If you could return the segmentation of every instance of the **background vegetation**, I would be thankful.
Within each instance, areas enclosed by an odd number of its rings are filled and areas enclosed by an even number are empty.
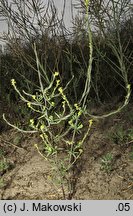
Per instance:
[[[37,81],[36,65],[33,48],[32,50],[33,41],[36,42],[39,58],[49,77],[55,71],[59,71],[64,86],[74,75],[74,77],[67,91],[70,100],[74,101],[78,101],[81,96],[83,87],[86,79],[86,72],[88,65],[89,52],[87,31],[84,22],[84,16],[85,12],[84,7],[84,2],[81,0],[79,7],[80,7],[81,15],[76,17],[73,21],[73,32],[68,32],[63,24],[63,17],[59,20],[55,6],[50,2],[46,9],[41,1],[26,1],[26,4],[22,1],[13,1],[18,9],[17,13],[8,5],[8,1],[1,1],[1,14],[7,18],[9,25],[9,34],[4,36],[7,41],[8,50],[7,54],[1,55],[1,79],[0,89],[2,93],[0,97],[7,101],[9,105],[12,101],[16,101],[16,94],[11,87],[10,82],[11,78],[15,78],[21,89],[30,89],[31,93],[38,84]],[[89,12],[89,21],[92,25],[93,43],[94,48],[93,55],[92,78],[89,99],[93,98],[97,103],[102,103],[108,100],[112,101],[117,91],[117,97],[124,97],[125,93],[124,75],[121,75],[121,69],[119,65],[119,60],[116,55],[116,51],[120,54],[123,59],[124,65],[129,83],[133,83],[132,62],[132,49],[133,41],[132,37],[133,27],[132,23],[133,19],[132,14],[132,6],[130,1],[117,1],[117,4],[110,0],[106,3],[103,1],[91,1]],[[31,16],[35,16],[31,24],[30,16],[28,19],[26,11],[30,6]],[[44,10],[48,13],[43,17]]]

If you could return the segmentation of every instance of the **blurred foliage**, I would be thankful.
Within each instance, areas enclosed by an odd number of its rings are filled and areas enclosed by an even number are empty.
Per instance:
[[[86,77],[86,73],[89,57],[88,35],[87,37],[85,31],[81,25],[77,35],[74,31],[71,37],[56,35],[52,37],[46,33],[45,33],[39,37],[32,38],[32,41],[23,43],[18,39],[11,38],[8,42],[8,52],[5,54],[0,56],[0,101],[2,101],[2,105],[8,106],[12,106],[15,111],[16,104],[19,106],[20,101],[18,96],[12,88],[10,82],[12,78],[16,80],[19,88],[33,94],[38,88],[38,81],[37,68],[33,48],[33,43],[36,43],[39,58],[44,69],[49,79],[50,80],[54,71],[59,71],[61,81],[64,87],[72,79],[67,89],[66,94],[69,99],[73,103],[79,100],[82,94],[84,88]],[[123,99],[126,94],[123,77],[120,76],[120,70],[118,60],[112,50],[110,45],[110,41],[115,45],[116,49],[118,45],[117,30],[115,33],[115,29],[111,29],[103,35],[93,32],[93,61],[91,87],[90,93],[88,99],[100,104],[113,99],[114,95]],[[122,47],[123,56],[126,67],[129,82],[133,85],[132,60],[133,56],[132,54],[133,40],[132,36],[133,30],[133,21],[131,16],[125,21],[121,21],[121,27],[119,30],[120,40]],[[44,87],[47,81],[43,79]]]

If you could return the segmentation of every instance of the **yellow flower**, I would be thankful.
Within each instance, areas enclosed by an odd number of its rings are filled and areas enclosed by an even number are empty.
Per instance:
[[[82,113],[81,109],[78,113],[78,118]]]
[[[29,102],[28,101],[27,105],[30,109],[31,107],[31,103]]]
[[[35,94],[34,96],[33,94],[32,97],[35,101],[36,97]]]
[[[74,104],[74,107],[77,109],[75,110],[79,110],[78,104]]]
[[[61,86],[59,89],[58,87],[58,90],[62,95],[63,91],[62,87]]]
[[[89,126],[90,128],[93,122],[93,120],[91,118],[89,121]]]
[[[11,83],[14,87],[16,83],[15,79],[11,79]]]
[[[63,101],[62,103],[62,107],[65,108],[65,105],[66,101]]]
[[[30,122],[33,126],[34,122],[34,119],[30,119]]]
[[[40,133],[40,137],[43,139],[44,138],[42,133],[41,135]]]
[[[68,122],[70,126],[71,124],[72,126],[73,122],[72,119]]]
[[[131,85],[129,83],[127,86],[128,91],[129,90],[130,90]]]
[[[68,141],[67,139],[66,143],[69,145],[73,145],[74,142],[72,141]]]
[[[54,78],[55,77],[59,75],[59,72],[55,72],[54,74]]]
[[[83,153],[83,149],[79,149],[79,153],[82,154]]]
[[[56,86],[59,86],[60,82],[60,80],[56,80]]]
[[[41,125],[40,128],[42,130],[46,127],[43,125]]]
[[[38,149],[38,145],[36,144],[34,144],[34,147]]]
[[[51,104],[54,108],[55,104],[52,100]]]

